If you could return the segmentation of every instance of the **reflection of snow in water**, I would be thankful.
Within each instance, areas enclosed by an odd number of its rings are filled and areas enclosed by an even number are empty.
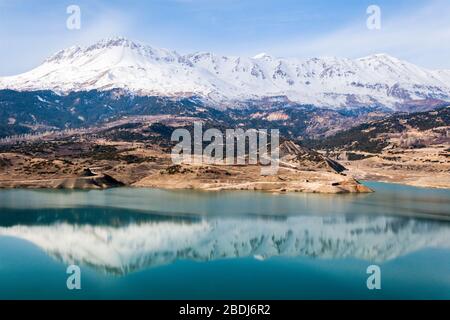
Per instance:
[[[190,259],[204,261],[224,258],[247,257],[254,257],[261,260],[275,256],[327,258],[354,258],[379,262],[395,258],[428,247],[450,248],[450,224],[444,223],[389,217],[362,217],[349,219],[343,216],[335,217],[315,217],[301,216],[287,218],[283,220],[259,219],[213,219],[194,222],[179,222],[167,221],[132,224],[117,228],[108,226],[74,225],[64,223],[42,226],[28,226],[18,225],[0,228],[0,235],[11,236],[27,240],[42,248],[50,255],[69,263],[86,264],[101,270],[120,274],[147,267],[170,263],[178,259]]]

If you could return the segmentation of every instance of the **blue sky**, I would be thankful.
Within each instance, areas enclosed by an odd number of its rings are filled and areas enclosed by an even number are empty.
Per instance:
[[[15,74],[26,71],[38,65],[48,56],[58,50],[76,44],[86,45],[106,37],[123,36],[155,46],[168,48],[184,53],[199,51],[211,51],[219,54],[252,56],[261,52],[283,57],[336,56],[354,58],[376,53],[384,52],[426,67],[450,69],[450,0],[341,0],[171,0],[97,0],[0,0],[0,76]],[[81,7],[81,30],[71,30],[66,29],[66,7],[73,4]],[[368,30],[366,26],[366,8],[374,3],[381,8],[381,30]]]

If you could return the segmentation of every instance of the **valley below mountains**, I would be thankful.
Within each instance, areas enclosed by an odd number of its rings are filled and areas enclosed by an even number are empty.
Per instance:
[[[220,56],[210,53],[181,54],[164,49],[158,49],[122,38],[115,38],[101,41],[88,47],[73,47],[56,53],[35,69],[20,75],[0,78],[0,188],[44,188],[99,189],[124,186],[217,191],[224,190],[253,190],[271,192],[355,193],[372,191],[357,180],[371,180],[402,183],[416,186],[450,188],[450,70],[428,70],[384,54],[379,54],[355,60],[336,58],[276,58],[263,53],[252,58]],[[230,129],[278,129],[280,133],[280,170],[276,176],[262,176],[259,165],[172,164],[170,156],[172,147],[171,134],[177,127],[192,131],[193,121],[200,121],[205,128]]]

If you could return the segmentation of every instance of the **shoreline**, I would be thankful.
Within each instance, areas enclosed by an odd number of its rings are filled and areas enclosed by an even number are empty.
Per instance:
[[[318,179],[303,176],[300,180],[290,176],[288,181],[282,178],[283,174],[270,178],[243,179],[223,181],[219,179],[188,177],[183,174],[178,174],[167,176],[156,174],[150,175],[131,183],[126,183],[110,174],[101,174],[84,177],[70,177],[33,179],[0,179],[0,190],[17,189],[50,189],[73,190],[100,190],[125,187],[132,188],[143,188],[169,190],[194,190],[208,192],[233,191],[258,191],[267,193],[282,194],[290,193],[329,194],[370,193],[376,191],[365,185],[366,182],[374,182],[429,189],[444,190],[450,190],[450,184],[439,183],[447,177],[434,178],[436,183],[425,181],[421,183],[417,176],[408,176],[398,179],[371,173],[364,173],[351,169],[343,175],[327,172],[296,172],[297,175],[308,174],[314,176]]]
[[[309,194],[331,194],[329,195],[337,194],[341,195],[346,194],[351,194],[356,192],[340,193],[312,192],[304,191],[299,192],[293,191],[277,192],[273,191],[249,189],[236,189],[231,188],[213,189],[191,188],[172,188],[153,186],[143,186],[127,185],[112,187],[94,189],[72,188],[56,188],[49,186],[4,186],[0,181],[0,191],[5,190],[72,190],[77,191],[102,190],[126,188],[135,189],[149,189],[173,191],[186,191],[211,192],[213,193],[223,191],[238,192],[242,191],[251,192],[257,192],[273,194],[296,194],[300,193]],[[373,183],[371,182],[387,184],[393,184],[406,187],[410,187],[424,189],[446,190],[450,191],[450,187],[427,185],[422,185],[414,184],[403,181],[398,181],[378,179],[357,179],[362,185],[367,187],[364,183]],[[373,193],[377,191],[369,187]],[[46,181],[50,179],[42,179]]]
[[[102,176],[91,179],[80,178],[58,179],[16,180],[0,181],[0,190],[12,190],[16,189],[31,190],[47,189],[48,190],[104,190],[118,188],[153,189],[180,191],[189,190],[214,193],[224,191],[232,191],[237,192],[241,191],[260,192],[274,194],[293,194],[297,193],[314,194],[348,194],[371,193],[375,191],[354,179],[338,182],[331,184],[324,184],[315,182],[286,184],[274,182],[256,181],[248,181],[240,184],[232,183],[216,183],[192,184],[187,181],[188,184],[180,185],[175,183],[172,185],[149,184],[141,183],[129,185],[115,182],[111,185],[106,184],[92,183],[93,181],[102,180]],[[53,183],[61,179],[61,184],[55,184]]]
[[[279,194],[293,194],[297,193],[314,194],[322,194],[318,192],[309,192],[305,191],[299,192],[292,191],[282,192],[274,192],[262,190],[240,189],[226,189],[226,188],[218,190],[214,189],[208,190],[210,189],[186,188],[168,188],[153,186],[155,187],[143,186],[138,186],[128,185],[113,187],[109,187],[101,189],[64,188],[59,188],[40,186],[29,186],[25,187],[19,186],[5,186],[0,184],[0,190],[14,190],[18,189],[27,190],[76,190],[80,191],[87,190],[105,190],[119,188],[144,189],[156,189],[172,191],[180,191],[187,190],[191,191],[208,192],[230,191],[237,192],[242,191],[257,192]],[[448,190],[450,191],[450,187],[435,186],[429,185],[420,185],[399,181],[386,180],[374,179],[358,179],[362,185],[373,182],[378,183],[389,184],[393,184],[401,186],[419,188],[423,189]],[[322,193],[325,194],[333,194],[331,193]],[[373,192],[377,192],[374,189]],[[337,193],[340,194],[345,194],[343,193]]]
[[[395,184],[395,185],[411,187],[425,189],[446,190],[450,191],[450,186],[444,186],[426,185],[422,184],[422,185],[410,183],[403,181],[383,180],[369,179],[360,179],[363,183],[366,182],[374,182],[388,184]]]
[[[396,184],[420,188],[426,188],[444,190],[450,190],[450,174],[434,172],[428,172],[428,176],[426,172],[414,172],[403,170],[392,171],[385,170],[381,173],[375,172],[369,168],[360,169],[349,166],[349,172],[357,179],[361,181],[371,181]]]

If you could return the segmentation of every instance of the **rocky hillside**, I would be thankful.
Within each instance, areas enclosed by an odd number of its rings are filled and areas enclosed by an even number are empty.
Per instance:
[[[0,138],[14,135],[38,133],[50,130],[76,129],[81,128],[98,127],[119,120],[126,124],[128,118],[135,122],[137,117],[142,117],[160,115],[168,115],[180,117],[191,117],[210,122],[218,126],[229,128],[241,127],[246,128],[278,128],[284,136],[291,138],[326,136],[371,119],[378,119],[386,115],[386,110],[375,108],[341,109],[337,110],[320,108],[292,103],[282,99],[267,99],[256,101],[250,101],[235,109],[218,109],[204,103],[198,97],[180,98],[173,98],[150,96],[136,96],[122,90],[116,89],[108,91],[73,92],[67,95],[60,95],[50,91],[23,92],[8,90],[0,90]]]
[[[331,151],[347,150],[348,151],[360,151],[372,153],[379,153],[387,148],[397,148],[410,149],[427,147],[431,145],[446,144],[450,143],[450,107],[443,107],[435,110],[410,114],[398,114],[382,120],[374,121],[359,125],[348,130],[340,132],[324,139],[304,142],[309,146],[316,149],[321,149]]]

